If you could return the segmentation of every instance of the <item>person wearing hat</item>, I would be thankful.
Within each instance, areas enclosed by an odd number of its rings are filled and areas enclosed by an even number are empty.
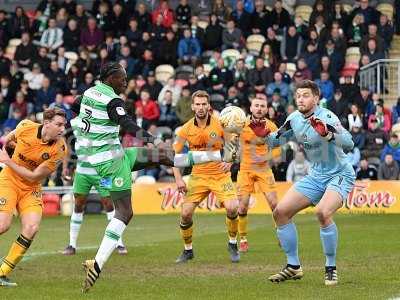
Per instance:
[[[156,80],[155,73],[153,70],[149,71],[146,82],[143,86],[142,89],[145,89],[149,91],[151,100],[152,99],[157,99],[158,96],[163,87],[161,83],[160,82]]]

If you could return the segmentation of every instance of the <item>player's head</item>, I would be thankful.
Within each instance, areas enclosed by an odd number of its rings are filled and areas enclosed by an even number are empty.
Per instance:
[[[320,95],[319,89],[316,83],[312,81],[308,80],[304,80],[296,85],[295,95],[296,99],[296,104],[298,109],[301,113],[306,114],[314,110],[318,103]]]
[[[127,75],[125,70],[119,63],[115,62],[111,62],[106,64],[101,68],[100,73],[100,81],[110,86],[114,89],[115,94],[120,94],[124,92],[127,86]]]
[[[267,102],[266,98],[256,97],[251,100],[251,102],[250,111],[254,119],[260,119],[265,117],[268,111]]]
[[[210,98],[209,94],[205,91],[202,90],[198,90],[192,94],[192,104],[191,106],[196,118],[200,119],[204,119],[208,117],[208,113],[210,109]]]
[[[62,137],[65,130],[66,120],[66,115],[64,110],[57,108],[52,108],[50,109],[46,109],[43,113],[43,129],[45,132],[46,137],[50,140],[56,140]]]

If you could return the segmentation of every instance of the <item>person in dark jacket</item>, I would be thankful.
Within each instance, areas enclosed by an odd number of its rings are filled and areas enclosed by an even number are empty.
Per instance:
[[[166,35],[166,39],[162,42],[160,46],[157,50],[157,54],[156,58],[157,60],[157,64],[170,64],[174,66],[177,66],[177,41],[175,37],[175,35],[172,31],[168,31]]]
[[[394,160],[392,154],[387,153],[384,158],[384,162],[380,164],[378,171],[378,180],[395,180],[399,179],[399,176],[400,172],[398,163]]]
[[[219,22],[218,18],[216,14],[211,14],[209,20],[209,24],[206,29],[205,31],[204,42],[204,49],[207,50],[213,50],[220,49],[222,45],[222,35],[223,29]]]

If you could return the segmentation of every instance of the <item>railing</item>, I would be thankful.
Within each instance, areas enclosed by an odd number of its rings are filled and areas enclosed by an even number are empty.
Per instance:
[[[359,87],[368,87],[372,91],[377,93],[383,98],[387,98],[389,95],[397,97],[400,95],[400,59],[380,59],[360,68],[359,77]]]

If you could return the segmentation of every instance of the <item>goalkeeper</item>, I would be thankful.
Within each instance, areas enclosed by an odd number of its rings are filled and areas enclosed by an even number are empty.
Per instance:
[[[100,82],[84,92],[83,96],[76,100],[74,109],[79,112],[74,125],[79,133],[76,137],[76,141],[80,146],[81,152],[77,159],[88,163],[90,167],[94,168],[99,177],[99,186],[109,192],[115,210],[115,214],[106,228],[104,236],[96,255],[94,259],[86,260],[83,264],[86,274],[82,291],[87,292],[94,284],[98,278],[106,262],[115,248],[121,236],[133,215],[131,200],[131,190],[132,180],[131,176],[132,164],[135,160],[133,150],[123,150],[119,139],[119,130],[120,126],[127,132],[132,134],[148,143],[154,144],[159,149],[149,150],[141,162],[146,164],[151,163],[165,164],[170,166],[174,165],[179,166],[182,161],[186,163],[204,159],[204,154],[198,156],[194,155],[178,156],[173,159],[173,151],[164,149],[164,143],[160,140],[155,138],[135,124],[131,117],[127,115],[124,106],[124,102],[118,95],[125,90],[127,83],[127,76],[125,70],[120,64],[111,62],[103,66],[100,72]],[[152,156],[156,152],[158,156]]]

